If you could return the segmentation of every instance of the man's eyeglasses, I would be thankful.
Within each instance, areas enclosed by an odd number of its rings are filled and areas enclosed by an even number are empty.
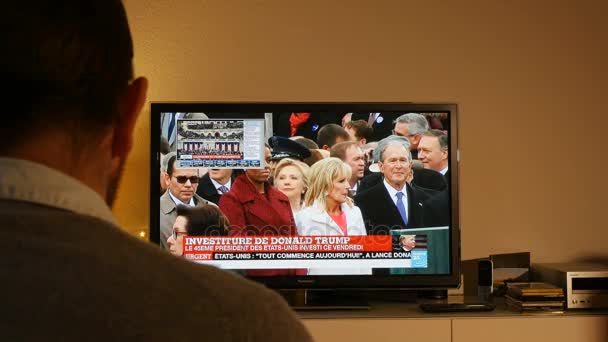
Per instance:
[[[183,176],[175,176],[175,178],[179,184],[185,184],[189,179],[190,181],[190,183],[195,184],[199,182],[199,177],[197,176],[189,176],[191,177]]]

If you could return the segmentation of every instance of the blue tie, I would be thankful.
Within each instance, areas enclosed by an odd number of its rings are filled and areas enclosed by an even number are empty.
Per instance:
[[[402,199],[404,195],[402,192],[399,192],[395,195],[397,195],[397,204],[396,202],[397,208],[402,218],[405,225],[407,225],[408,220],[407,218],[407,214],[405,208],[404,203]]]

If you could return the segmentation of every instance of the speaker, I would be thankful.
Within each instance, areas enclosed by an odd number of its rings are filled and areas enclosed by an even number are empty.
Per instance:
[[[493,262],[488,259],[482,259],[477,262],[478,288],[478,294],[480,301],[489,302],[492,291],[493,281]]]

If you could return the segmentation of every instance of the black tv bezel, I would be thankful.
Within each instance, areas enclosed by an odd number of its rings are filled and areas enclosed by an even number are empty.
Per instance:
[[[160,157],[159,148],[160,142],[158,138],[161,133],[160,114],[166,112],[241,112],[245,113],[292,112],[409,112],[450,112],[450,137],[449,152],[451,220],[450,233],[450,273],[429,275],[393,275],[387,276],[371,275],[299,276],[248,277],[254,281],[259,282],[270,288],[277,289],[441,289],[458,287],[460,283],[460,263],[461,259],[460,244],[459,183],[458,114],[458,106],[454,103],[375,102],[233,102],[232,102],[150,102],[150,221],[149,234],[151,243],[160,244],[159,215],[159,183],[160,171],[158,166]]]

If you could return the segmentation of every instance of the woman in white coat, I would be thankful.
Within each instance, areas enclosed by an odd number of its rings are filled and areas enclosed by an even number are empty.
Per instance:
[[[297,230],[300,235],[340,235],[344,236],[361,235],[367,235],[360,209],[354,205],[352,200],[348,197],[349,181],[351,174],[350,166],[337,158],[326,158],[312,165],[309,172],[309,187],[304,200],[304,208],[298,212],[295,218]],[[317,267],[309,269],[308,275],[328,274],[371,274],[371,267],[350,267]]]

